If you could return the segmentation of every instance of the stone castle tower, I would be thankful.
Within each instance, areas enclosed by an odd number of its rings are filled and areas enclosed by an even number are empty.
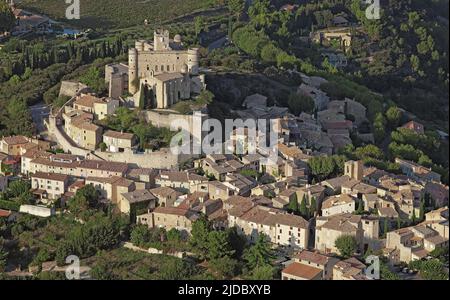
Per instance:
[[[344,175],[346,175],[353,179],[361,181],[363,178],[363,162],[361,161],[346,161],[344,167]]]

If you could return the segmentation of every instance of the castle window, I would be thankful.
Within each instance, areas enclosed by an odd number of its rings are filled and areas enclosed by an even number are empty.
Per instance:
[[[164,66],[162,64],[161,66],[161,70],[163,73],[164,69]]]

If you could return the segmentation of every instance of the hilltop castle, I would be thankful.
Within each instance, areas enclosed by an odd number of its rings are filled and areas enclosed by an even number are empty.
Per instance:
[[[182,100],[190,99],[192,94],[198,94],[204,86],[203,76],[199,75],[199,64],[198,49],[184,49],[181,36],[176,34],[173,39],[170,39],[169,30],[156,30],[154,33],[154,39],[153,44],[147,41],[141,40],[135,42],[135,47],[129,50],[129,58],[128,67],[121,65],[108,65],[106,68],[106,80],[110,85],[110,97],[121,96],[125,91],[134,96],[134,106],[139,106],[142,89],[144,88],[148,106],[152,108],[165,109]]]

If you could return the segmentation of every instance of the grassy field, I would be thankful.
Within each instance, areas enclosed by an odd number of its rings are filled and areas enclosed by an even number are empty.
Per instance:
[[[68,5],[63,1],[59,0],[22,0],[21,7],[37,12],[45,14],[56,20],[67,22],[75,26],[83,28],[100,28],[104,29],[113,28],[123,28],[143,24],[144,20],[148,19],[150,23],[162,23],[189,13],[214,6],[215,0],[81,0],[81,20],[67,20],[65,17],[65,12]]]

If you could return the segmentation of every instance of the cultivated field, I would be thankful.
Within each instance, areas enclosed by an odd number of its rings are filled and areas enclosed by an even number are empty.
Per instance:
[[[85,28],[123,28],[142,24],[146,18],[152,23],[165,22],[177,17],[199,10],[205,9],[213,6],[216,0],[80,0],[81,4],[81,19],[69,21],[73,25]],[[68,5],[63,1],[59,0],[23,0],[20,5],[25,8],[48,15],[56,20],[65,21],[65,12]]]

